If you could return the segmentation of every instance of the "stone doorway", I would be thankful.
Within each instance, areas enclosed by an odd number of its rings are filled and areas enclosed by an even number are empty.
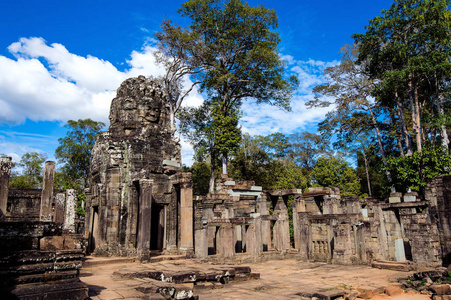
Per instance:
[[[89,244],[89,251],[90,253],[94,252],[94,251],[96,247],[96,242],[98,242],[99,219],[98,206],[93,206],[92,209],[92,223],[90,239]]]
[[[151,233],[150,250],[157,250],[161,251],[165,249],[166,233],[166,205],[156,205],[154,204],[152,208],[151,217]]]

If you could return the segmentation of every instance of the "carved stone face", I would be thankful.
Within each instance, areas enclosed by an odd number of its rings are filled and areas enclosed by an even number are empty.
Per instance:
[[[153,127],[157,124],[164,127],[166,123],[163,119],[166,118],[163,93],[160,87],[152,81],[142,76],[135,78],[130,78],[123,82],[117,91],[117,96],[113,99],[110,111],[110,125],[120,131],[124,130],[126,135],[132,134],[137,129],[149,126]]]
[[[146,97],[145,101],[139,105],[138,110],[138,122],[142,124],[143,125],[148,125],[151,123],[158,123],[160,119],[162,106],[161,108],[161,101],[155,99],[151,99]]]

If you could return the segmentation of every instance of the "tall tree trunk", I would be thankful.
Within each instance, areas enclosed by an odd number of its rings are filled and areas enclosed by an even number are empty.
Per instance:
[[[211,195],[214,191],[215,179],[215,156],[213,150],[211,154],[210,170],[210,174],[209,189],[209,193],[211,193]]]
[[[222,174],[223,174],[227,175],[228,173],[228,168],[227,170],[228,162],[228,155],[227,153],[223,153],[222,156]]]
[[[378,141],[379,147],[381,154],[384,166],[387,167],[386,155],[382,142],[380,130],[378,123],[372,110],[370,106],[368,106],[370,113],[370,114],[372,121],[373,126],[376,132],[377,137]],[[386,174],[387,178],[390,183],[392,182],[392,180],[390,172],[387,169]]]
[[[365,152],[365,148],[363,148],[363,153],[365,168],[367,180],[368,192],[369,197],[372,197],[371,183],[370,182],[369,169],[367,157]]]
[[[409,88],[410,95],[411,113],[413,125],[415,133],[415,138],[416,142],[417,150],[420,154],[422,151],[421,126],[420,117],[420,110],[418,96],[418,92],[417,85],[410,80],[408,84]]]
[[[397,91],[395,91],[395,98],[396,110],[400,123],[400,127],[401,135],[405,142],[407,151],[406,156],[410,156],[413,154],[412,143],[410,136],[408,133],[405,121],[404,115],[403,106],[398,95]]]
[[[174,133],[176,129],[175,124],[175,117],[174,108],[170,103],[169,107],[170,119],[170,126],[172,133]]]
[[[449,139],[446,128],[445,121],[444,119],[441,123],[441,129],[442,145],[446,151],[447,149],[448,151],[449,143]],[[442,118],[446,118],[444,111],[443,104],[443,98],[444,98],[442,94],[439,94],[437,98],[439,111],[439,117]]]

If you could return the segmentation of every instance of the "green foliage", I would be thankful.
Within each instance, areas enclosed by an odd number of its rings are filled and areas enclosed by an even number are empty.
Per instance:
[[[275,30],[277,26],[276,12],[263,6],[253,7],[239,0],[191,0],[183,3],[179,11],[182,16],[190,19],[191,25],[184,29],[165,20],[162,25],[163,31],[155,35],[160,44],[160,53],[170,57],[166,66],[173,70],[187,68],[202,92],[205,92],[210,100],[208,104],[196,112],[192,110],[190,119],[202,117],[197,122],[202,128],[202,142],[191,133],[191,143],[197,148],[196,155],[198,159],[208,153],[211,158],[211,169],[215,169],[217,155],[222,154],[226,164],[228,155],[237,150],[240,137],[240,129],[238,128],[239,112],[242,102],[247,99],[254,99],[258,103],[268,103],[288,110],[290,106],[290,98],[298,83],[296,76],[286,77],[284,64],[277,50],[277,46],[280,41],[279,35]],[[185,126],[185,121],[181,121],[181,126]]]
[[[85,204],[86,202],[86,195],[83,193],[79,193],[77,196],[77,215],[80,216],[85,216],[85,211],[82,206],[83,201]]]
[[[359,195],[360,191],[360,179],[357,175],[355,170],[351,167],[348,164],[344,159],[336,157],[322,157],[318,159],[315,169],[313,169],[312,174],[313,178],[319,186],[325,187],[329,187],[334,186],[340,188],[341,195]]]
[[[241,147],[231,161],[229,174],[233,178],[240,180],[253,180],[265,189],[290,189],[294,188],[303,189],[307,188],[308,178],[304,169],[285,156],[287,144],[282,144],[283,141],[288,142],[288,139],[284,139],[285,135],[279,134],[275,135],[273,134],[265,137],[261,136],[252,137],[247,134],[244,134],[241,143]],[[277,143],[277,137],[282,137]]]
[[[443,174],[451,174],[451,155],[441,147],[433,147],[426,145],[421,153],[417,151],[410,156],[398,157],[389,157],[388,162],[388,167],[393,176],[396,189],[400,191],[405,191],[409,188],[413,190],[413,191],[422,192],[427,183],[427,179],[431,179]]]
[[[195,162],[190,169],[190,172],[192,172],[193,186],[193,195],[205,195],[207,194],[209,190],[210,168],[209,164],[205,162]]]
[[[364,160],[363,153],[359,151],[357,154],[357,164],[356,175],[360,178],[361,184],[361,188],[360,193],[362,198],[368,197],[370,194],[373,196],[383,197],[388,196],[390,186],[384,173],[383,164],[380,158],[381,157],[377,155],[374,144],[368,148],[364,150],[367,157],[369,167],[368,170],[370,180],[371,192],[369,192],[368,187],[365,165]]]
[[[18,176],[12,177],[12,178],[9,183],[9,188],[26,189],[30,189],[34,188],[32,184],[28,181],[26,176],[20,175]]]
[[[44,163],[46,159],[46,155],[41,153],[35,152],[30,152],[22,155],[22,156],[17,166],[21,168],[21,174],[16,176],[12,176],[9,186],[12,188],[37,188],[41,187],[42,182],[43,178],[43,169]]]
[[[64,165],[61,169],[61,173],[65,173],[65,183],[62,183],[63,186],[70,185],[80,190],[86,186],[88,179],[91,155],[91,151],[95,143],[95,139],[105,125],[104,123],[94,121],[90,119],[80,119],[77,121],[69,120],[65,126],[68,130],[65,137],[59,139],[59,145],[55,152],[55,156],[60,163],[64,163]]]

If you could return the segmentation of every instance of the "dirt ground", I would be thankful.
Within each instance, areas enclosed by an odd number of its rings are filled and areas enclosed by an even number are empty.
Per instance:
[[[410,273],[397,271],[376,269],[366,266],[348,266],[301,262],[293,259],[288,259],[244,264],[251,267],[253,273],[260,273],[260,279],[225,284],[220,288],[212,289],[194,290],[195,294],[201,299],[244,299],[248,300],[259,299],[301,299],[307,295],[312,295],[316,292],[325,293],[330,293],[341,290],[355,291],[355,293],[365,294],[366,298],[382,300],[386,299],[397,300],[405,299],[414,300],[420,300],[431,299],[427,296],[416,294],[404,294],[393,296],[380,295],[387,287],[399,285],[398,278],[406,278]],[[131,279],[118,279],[111,275],[119,269],[128,268],[136,268],[141,270],[146,267],[156,268],[160,270],[186,270],[203,267],[208,268],[211,264],[190,260],[172,260],[149,264],[127,263],[103,264],[83,267],[79,278],[89,286],[91,299],[144,299],[148,296],[134,289],[141,282]]]

